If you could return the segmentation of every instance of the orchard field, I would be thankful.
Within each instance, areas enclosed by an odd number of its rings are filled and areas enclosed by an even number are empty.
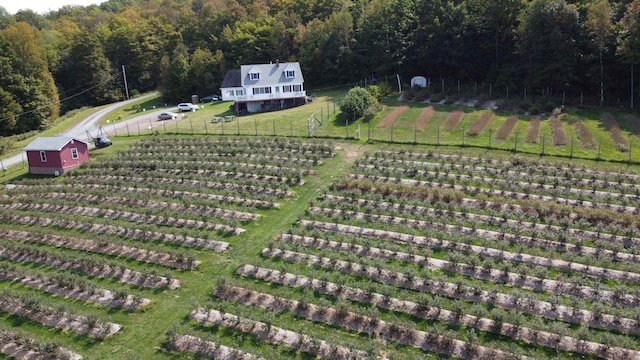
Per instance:
[[[24,176],[10,181],[0,191],[0,350],[9,357],[36,354],[58,358],[113,359],[421,359],[425,358],[502,359],[640,358],[640,175],[634,165],[532,156],[476,148],[391,144],[366,144],[356,141],[255,136],[161,135],[120,137],[114,146],[92,153],[92,162],[58,178]],[[489,115],[472,121],[482,132],[496,117]],[[391,125],[403,120],[400,110]],[[426,118],[421,108],[415,118]]]

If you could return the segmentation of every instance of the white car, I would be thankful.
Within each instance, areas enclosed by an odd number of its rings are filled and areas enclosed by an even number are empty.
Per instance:
[[[167,120],[176,119],[178,116],[178,114],[171,112],[164,112],[158,115],[158,120]]]
[[[199,109],[199,106],[191,103],[180,103],[179,105],[178,103],[177,109],[180,111],[195,111]]]

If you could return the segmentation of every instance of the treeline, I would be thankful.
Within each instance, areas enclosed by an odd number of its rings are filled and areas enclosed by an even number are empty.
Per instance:
[[[190,99],[191,94],[207,95],[216,93],[226,71],[244,64],[277,61],[300,61],[308,88],[354,82],[365,78],[401,75],[406,80],[415,75],[451,79],[498,88],[526,89],[530,94],[570,93],[589,96],[599,105],[630,107],[631,103],[632,65],[640,60],[640,1],[581,0],[573,2],[561,0],[128,0],[110,0],[98,6],[78,7],[67,6],[42,16],[29,10],[10,15],[0,6],[0,135],[6,135],[43,127],[61,112],[87,105],[94,106],[125,98],[123,67],[130,95],[160,89],[165,101],[173,103]]]

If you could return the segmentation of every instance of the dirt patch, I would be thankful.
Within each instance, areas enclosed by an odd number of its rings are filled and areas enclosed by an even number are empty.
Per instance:
[[[607,112],[601,114],[601,119],[605,127],[608,131],[617,149],[622,152],[628,151],[629,147],[628,140],[624,137],[618,124],[613,114]]]
[[[462,119],[463,115],[464,115],[464,111],[460,110],[453,110],[449,115],[444,123],[444,130],[449,131],[453,131],[458,125]]]
[[[538,142],[540,130],[541,122],[540,118],[537,116],[533,117],[532,117],[529,123],[525,140],[526,143],[536,143]]]
[[[336,150],[344,150],[346,161],[350,164],[354,164],[355,160],[364,154],[367,148],[363,145],[358,145],[347,143],[340,143]]]
[[[564,125],[560,119],[560,116],[552,116],[550,120],[552,131],[552,135],[553,145],[559,146],[563,146],[568,144],[566,133],[564,127]]]
[[[633,134],[637,136],[640,136],[640,119],[634,115],[624,115],[624,120],[626,121],[627,125]]]
[[[577,135],[583,146],[587,149],[595,149],[596,145],[595,141],[591,133],[581,120],[577,120],[573,125],[574,130],[575,130]]]
[[[416,121],[415,126],[416,130],[424,130],[430,119],[434,114],[435,110],[432,105],[423,110]]]
[[[400,115],[409,109],[409,106],[405,105],[399,107],[395,109],[389,114],[379,123],[377,127],[381,128],[385,128],[391,126]]]
[[[501,140],[506,140],[512,133],[514,128],[518,121],[518,117],[514,115],[509,117],[508,118],[502,125],[499,129],[497,133],[497,138]]]
[[[491,111],[490,111],[483,114],[475,121],[472,124],[469,128],[467,132],[468,135],[472,135],[475,136],[480,135],[485,128],[495,116],[495,114]]]

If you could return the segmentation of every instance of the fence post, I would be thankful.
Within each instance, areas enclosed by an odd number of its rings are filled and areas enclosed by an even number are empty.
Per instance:
[[[149,129],[152,129],[152,125],[151,118],[149,118]]]
[[[347,118],[346,123],[346,137],[348,140],[349,136],[349,123]]]
[[[128,122],[125,122],[126,127],[127,131],[127,136],[130,136],[129,128],[128,126]]]
[[[140,135],[140,129],[139,120],[136,121],[137,125],[137,131],[139,137]],[[114,133],[116,129],[115,127],[115,123],[114,125]]]
[[[574,135],[572,134],[570,146],[570,158],[574,157],[573,156],[573,152],[574,140]]]
[[[441,145],[440,144],[440,125],[438,125],[437,130],[437,146]]]
[[[601,152],[601,144],[599,141],[598,146],[597,160],[600,160]]]
[[[515,137],[514,149],[514,153],[517,153],[518,138],[518,134],[519,134],[518,130],[516,130]]]
[[[545,152],[545,134],[543,134],[542,137],[542,149],[541,156],[544,156]]]
[[[258,135],[257,124],[257,120],[254,116],[254,121],[255,133],[256,137]]]
[[[166,121],[163,120],[162,122],[163,124],[164,131],[165,135],[167,133],[166,128]]]
[[[272,119],[273,123],[273,135],[276,136],[276,131],[275,118]]]
[[[492,142],[492,128],[490,128],[489,131],[489,142],[488,147],[491,148]]]
[[[394,127],[392,122],[390,130],[391,132],[391,142],[393,142],[393,135]]]
[[[628,162],[631,163],[632,159],[632,142],[630,138],[629,141],[629,157]]]
[[[192,135],[194,134],[194,130],[192,121],[192,117],[189,117],[190,121],[189,119],[190,123],[190,126],[192,134]]]
[[[224,119],[220,121],[221,125],[221,131],[222,135],[226,134],[224,132],[224,125],[225,121]]]
[[[290,119],[290,136],[293,137],[293,121],[294,120]]]
[[[239,118],[236,116],[235,118],[237,126],[237,135],[240,135],[240,131]]]
[[[204,121],[205,132],[207,136],[208,134],[208,129],[207,122],[206,118],[202,121]]]
[[[414,123],[414,144],[418,143],[417,142],[417,127]]]
[[[372,140],[371,139],[371,121],[369,121],[368,124],[368,141]]]
[[[462,130],[462,141],[461,146],[464,147],[465,142],[464,144],[465,137],[464,139],[465,132],[465,128],[463,125]]]

